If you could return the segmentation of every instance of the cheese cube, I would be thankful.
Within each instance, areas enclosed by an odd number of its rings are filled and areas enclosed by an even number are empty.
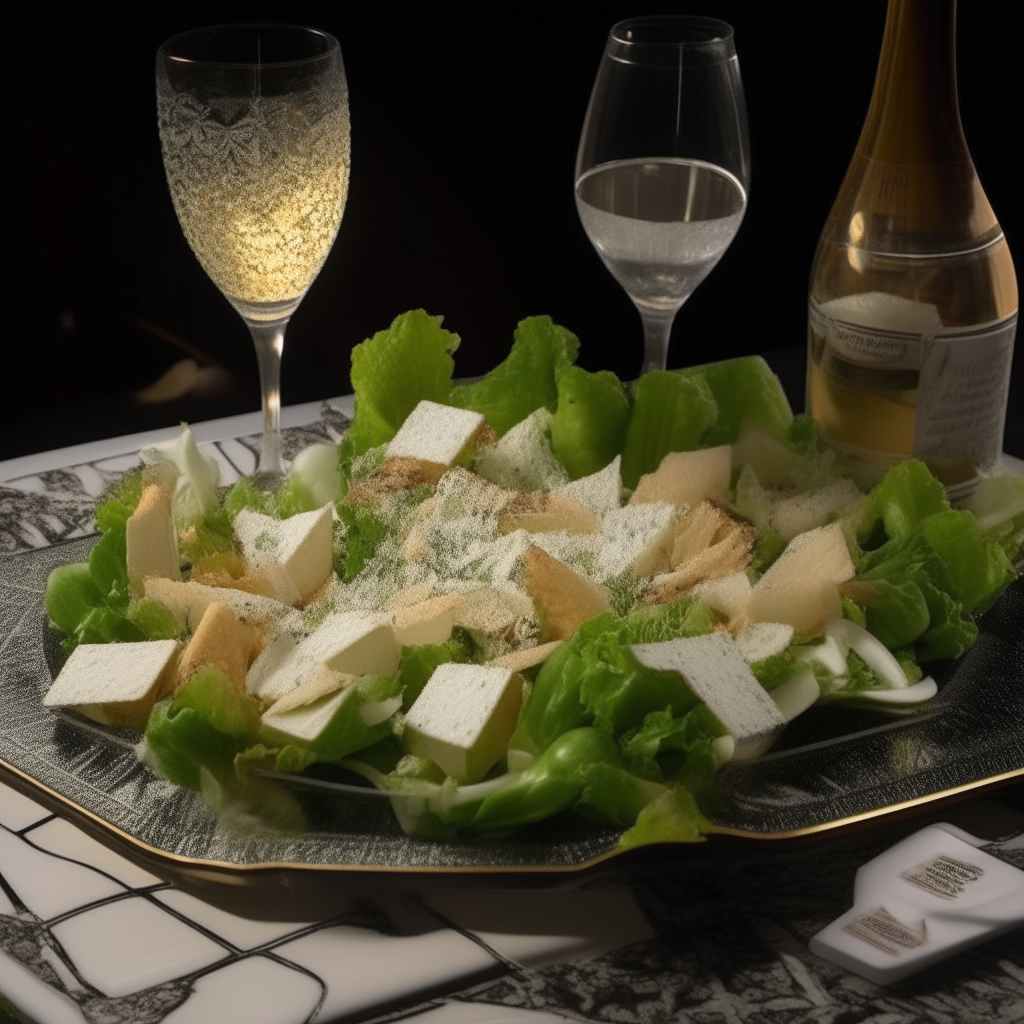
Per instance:
[[[184,686],[195,672],[207,665],[214,665],[220,669],[234,688],[241,692],[245,691],[245,682],[250,660],[258,641],[258,634],[252,627],[240,621],[225,603],[215,602],[209,605],[183,653],[178,668],[178,689]]]
[[[298,592],[301,601],[307,601],[331,576],[333,553],[333,505],[329,503],[319,509],[282,520],[249,510],[244,510],[238,514],[232,526],[247,561],[258,569],[276,562],[283,566]]]
[[[478,453],[474,468],[481,476],[505,488],[522,491],[542,490],[550,491],[567,483],[569,477],[553,453],[545,433],[552,414],[543,406],[514,426],[496,442],[485,447]]]
[[[310,635],[298,643],[293,650],[288,651],[286,640],[274,645],[273,664],[257,673],[250,685],[250,691],[264,700],[279,699],[307,681],[325,666],[335,672],[357,677],[371,673],[391,674],[399,670],[400,650],[391,627],[374,617],[351,613],[339,613],[329,617]]]
[[[318,748],[321,755],[328,759],[344,756],[350,749],[338,749],[338,732],[332,737],[323,736],[339,713],[348,714],[350,710],[345,706],[351,701],[356,701],[356,707],[352,709],[366,729],[379,725],[400,709],[402,701],[400,697],[361,703],[358,687],[347,685],[308,704],[279,709],[276,705],[264,713],[261,719],[260,740],[268,745],[279,746],[290,744]]]
[[[545,641],[568,639],[586,621],[611,609],[610,594],[605,587],[590,580],[536,546],[531,546],[525,553],[523,559],[526,589],[533,601]]]
[[[310,704],[275,712],[273,707],[262,715],[260,737],[263,742],[282,746],[292,743],[307,745],[313,743],[330,723],[341,706],[355,694],[351,687],[345,687]]]
[[[73,652],[43,699],[44,705],[52,707],[75,707],[79,712],[100,723],[143,729],[154,703],[173,687],[179,645],[173,639],[109,644],[81,644]]]
[[[449,468],[471,452],[475,436],[485,423],[483,414],[422,399],[408,416],[387,447],[388,457],[407,457]]]
[[[717,447],[685,452],[671,452],[665,455],[658,467],[653,473],[642,475],[630,500],[632,504],[668,501],[680,507],[694,506],[708,499],[721,503],[727,499],[732,465],[732,445],[723,445]]]
[[[504,754],[515,726],[522,699],[522,678],[510,669],[467,664],[445,663],[437,668],[407,714],[403,735],[403,744],[410,753],[430,759],[460,783],[479,781]]]
[[[400,659],[400,650],[390,626],[374,617],[353,613],[339,613],[331,616],[312,634],[301,643],[300,648],[305,656],[315,658],[337,672],[357,676],[373,673],[390,674],[398,670]]]
[[[736,636],[736,641],[741,654],[747,663],[751,664],[785,651],[793,639],[794,630],[791,625],[780,623],[764,622],[747,625]]]
[[[752,673],[733,638],[724,632],[651,644],[632,645],[631,651],[640,663],[651,669],[679,672],[696,696],[704,702],[735,741],[735,759],[749,759],[763,753],[777,737],[785,725],[783,715]]]
[[[786,622],[807,636],[821,633],[829,622],[841,618],[842,608],[837,585],[852,578],[855,572],[841,526],[835,523],[797,535],[791,540],[784,551],[755,585],[745,611],[751,621]]]
[[[171,500],[167,493],[154,483],[144,489],[138,506],[126,523],[127,571],[132,593],[137,596],[144,594],[146,577],[156,577],[180,580],[180,571],[176,532],[174,527]]]
[[[281,629],[300,629],[302,624],[301,615],[286,605],[271,598],[227,587],[214,587],[192,581],[186,582],[150,577],[145,580],[145,597],[161,604],[175,614],[182,625],[194,632],[210,604],[218,602],[228,605],[242,621],[271,633]]]
[[[393,629],[397,642],[402,646],[411,646],[427,644],[441,644],[448,641],[463,603],[462,595],[447,594],[420,602],[409,607],[401,609],[394,614]]]
[[[671,502],[630,505],[611,511],[604,519],[603,544],[598,554],[596,575],[599,580],[607,580],[628,570],[638,575],[651,575],[668,571],[670,554],[675,537],[675,526],[678,510]]]
[[[730,618],[735,618],[743,613],[752,590],[749,578],[745,572],[741,570],[719,578],[706,580],[694,586],[690,592],[692,596],[714,610]]]
[[[294,657],[298,642],[293,634],[283,630],[270,640],[253,663],[246,676],[246,689],[249,694],[267,702],[277,700],[293,688],[290,682],[279,692],[275,688],[275,683],[279,684],[287,679],[287,673],[281,671],[288,662]]]
[[[569,497],[579,502],[599,518],[603,518],[607,513],[622,507],[621,455],[617,457],[603,469],[595,473],[560,486],[550,493]]]

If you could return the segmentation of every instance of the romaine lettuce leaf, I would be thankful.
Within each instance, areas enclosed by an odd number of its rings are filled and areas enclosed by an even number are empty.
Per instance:
[[[622,451],[630,415],[629,402],[625,388],[614,374],[608,371],[590,373],[577,366],[564,366],[556,372],[558,404],[550,425],[552,450],[572,480],[593,474],[606,466]]]
[[[500,437],[535,410],[543,406],[554,413],[558,399],[556,373],[575,362],[579,346],[578,340],[572,332],[556,324],[547,316],[534,316],[521,321],[516,330],[512,348],[507,358],[478,382],[452,388],[450,404],[482,413],[489,424]]]
[[[448,402],[454,365],[452,354],[458,348],[459,336],[441,328],[442,318],[431,316],[420,308],[397,316],[388,329],[379,332],[353,349],[351,360],[351,380],[355,396],[355,414],[339,451],[342,474],[347,477],[351,460],[372,448],[390,441],[419,401],[428,400],[443,404]]]
[[[893,466],[870,493],[864,507],[859,535],[862,545],[866,543],[877,523],[881,523],[888,538],[899,539],[909,534],[929,516],[949,509],[949,503],[942,485],[931,473],[922,461],[911,459]]]
[[[523,707],[510,747],[536,754],[543,752],[561,733],[597,722],[611,737],[639,725],[648,712],[673,707],[677,713],[684,713],[697,701],[676,674],[655,672],[640,665],[628,650],[628,646],[708,633],[713,630],[713,618],[701,603],[684,599],[665,605],[643,607],[622,620],[607,612],[588,621],[546,660]]]
[[[618,844],[620,851],[643,845],[666,842],[698,842],[704,840],[704,834],[710,831],[711,825],[701,812],[692,795],[683,786],[673,785],[641,810],[634,825],[620,837]]]
[[[779,380],[761,356],[748,356],[676,371],[683,377],[702,380],[707,384],[718,407],[718,414],[700,439],[700,447],[710,447],[735,442],[744,426],[755,426],[779,440],[786,440],[793,421],[793,413]]]
[[[622,461],[623,483],[628,487],[635,488],[640,476],[657,468],[665,454],[674,451],[688,451],[699,447],[702,438],[718,418],[718,404],[707,382],[698,375],[683,376],[669,371],[654,371],[643,376],[635,386],[632,414],[627,428]]]
[[[197,791],[202,789],[202,773],[203,769],[216,777],[223,778],[233,773],[235,756],[255,743],[259,722],[259,709],[254,699],[234,689],[220,670],[212,666],[199,670],[174,698],[161,701],[154,706],[145,733],[146,747],[157,769],[172,782]]]

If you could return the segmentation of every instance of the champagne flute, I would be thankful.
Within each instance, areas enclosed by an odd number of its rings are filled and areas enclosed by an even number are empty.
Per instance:
[[[611,29],[592,92],[580,140],[575,171],[576,205],[583,227],[605,265],[637,306],[643,324],[645,349],[642,373],[665,369],[672,323],[679,308],[724,254],[738,230],[745,211],[750,178],[749,149],[745,101],[731,26],[715,19],[685,16],[654,16],[621,21]]]
[[[201,266],[246,322],[255,344],[260,374],[264,430],[261,452],[254,482],[263,490],[273,489],[284,477],[280,429],[280,364],[287,324],[323,264],[333,244],[346,203],[350,161],[350,132],[346,78],[337,39],[323,32],[297,26],[239,25],[204,28],[173,36],[159,47],[156,63],[158,122],[166,178],[180,225]]]

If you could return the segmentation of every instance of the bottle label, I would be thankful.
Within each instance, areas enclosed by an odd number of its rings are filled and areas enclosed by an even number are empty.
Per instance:
[[[1017,318],[1015,314],[1006,320],[967,329],[942,331],[924,348],[919,381],[914,436],[914,454],[940,465],[965,456],[976,465],[984,465],[989,452],[1001,450]]]
[[[890,386],[916,390],[912,454],[937,466],[968,462],[978,467],[990,466],[1001,450],[1017,316],[969,327],[943,328],[935,306],[879,293],[868,293],[821,304],[810,301],[809,325],[812,338],[824,346],[829,362],[838,361],[855,368],[892,374]]]
[[[880,292],[870,292],[834,300],[818,306],[812,299],[809,310],[811,331],[824,339],[828,348],[839,359],[856,366],[888,370],[920,370],[925,350],[932,340],[942,332],[942,323],[936,306]]]

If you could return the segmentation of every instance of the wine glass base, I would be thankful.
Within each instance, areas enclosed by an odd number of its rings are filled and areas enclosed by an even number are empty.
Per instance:
[[[270,493],[276,490],[284,483],[287,474],[283,471],[279,472],[263,470],[258,470],[249,478],[252,485],[260,492],[265,494]]]

